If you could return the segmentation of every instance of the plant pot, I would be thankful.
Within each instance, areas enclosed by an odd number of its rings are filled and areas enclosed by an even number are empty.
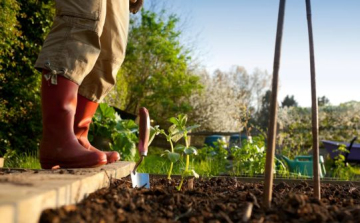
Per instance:
[[[2,168],[4,164],[4,158],[0,157],[0,168]]]

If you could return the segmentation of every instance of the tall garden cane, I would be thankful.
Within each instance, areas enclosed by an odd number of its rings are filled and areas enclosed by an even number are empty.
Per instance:
[[[308,25],[309,44],[310,56],[311,83],[312,107],[312,123],[313,145],[312,144],[313,152],[313,165],[314,193],[314,197],[320,200],[320,184],[319,163],[319,142],[318,133],[319,129],[318,116],[318,105],[316,87],[315,61],[314,52],[314,47],[312,27],[311,8],[311,4],[310,0],[306,0],[307,21]]]
[[[273,66],[272,89],[271,95],[270,110],[270,119],[268,129],[267,147],[266,158],[265,170],[264,201],[265,208],[270,208],[271,204],[272,197],[273,175],[274,160],[275,150],[276,128],[277,120],[277,105],[278,83],[279,71],[280,65],[281,47],[284,21],[285,7],[286,0],[280,0],[279,9],[277,28],[275,48],[274,62]]]

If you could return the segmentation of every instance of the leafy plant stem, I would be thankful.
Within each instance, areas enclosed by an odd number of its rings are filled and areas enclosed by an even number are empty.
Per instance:
[[[173,162],[171,162],[169,170],[167,179],[171,180],[171,175],[173,167]],[[174,153],[174,148],[171,138],[171,136],[169,135],[167,140],[170,144],[171,148],[171,152]]]
[[[188,155],[186,155],[186,162],[185,171],[188,171],[189,165],[190,156]]]
[[[175,188],[179,191],[180,191],[183,183],[184,177],[183,179],[183,175],[180,183],[178,187]]]
[[[184,136],[185,144],[186,148],[189,148],[188,138],[187,135],[187,131],[184,131]]]
[[[167,179],[170,180],[171,180],[171,175],[173,167],[173,162],[171,162],[170,167],[168,174],[168,175]]]
[[[186,155],[186,160],[185,169],[184,173],[187,173],[189,168],[190,158],[190,156],[188,155]],[[186,148],[188,148],[189,147],[187,137],[186,130],[184,133],[184,137]],[[184,179],[184,174],[182,174],[181,179],[181,181],[177,189],[180,190],[182,186]]]
[[[186,155],[186,161],[185,170],[184,172],[181,176],[181,181],[178,187],[177,186],[177,190],[180,190],[182,186],[184,179],[184,175],[186,174],[183,174],[188,172],[189,164],[190,156],[188,155]]]

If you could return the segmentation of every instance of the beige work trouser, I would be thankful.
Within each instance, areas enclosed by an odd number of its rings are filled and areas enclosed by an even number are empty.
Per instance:
[[[35,68],[40,70],[44,69],[53,71],[46,77],[51,79],[52,84],[56,84],[56,78],[58,74],[63,76],[79,85],[79,94],[95,102],[101,102],[105,96],[112,88],[116,82],[116,75],[125,57],[129,23],[129,0],[56,0],[56,16],[51,30],[45,41],[42,49],[35,64]]]

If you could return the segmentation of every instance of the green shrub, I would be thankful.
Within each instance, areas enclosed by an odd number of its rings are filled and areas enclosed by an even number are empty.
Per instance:
[[[0,35],[2,39],[0,42],[0,154],[4,154],[9,149],[21,152],[37,150],[41,134],[41,118],[39,88],[40,74],[32,67],[35,61],[45,36],[50,28],[54,14],[53,5],[53,1],[49,0],[40,1],[34,0],[2,0],[0,3]]]
[[[136,143],[138,142],[138,138],[137,134],[138,130],[138,125],[132,120],[124,120],[117,114],[113,108],[104,103],[101,103],[94,116],[93,121],[90,128],[89,135],[89,139],[92,144],[99,149],[104,150],[113,150],[119,152],[122,160],[134,160],[136,153]]]
[[[244,140],[241,148],[236,146],[230,149],[231,153],[233,157],[233,168],[234,174],[239,175],[253,176],[258,175],[262,175],[265,173],[265,169],[266,155],[264,138],[261,136],[257,136],[250,140]],[[274,164],[274,168],[273,172],[281,176],[288,174],[288,170],[281,160],[275,157]]]

